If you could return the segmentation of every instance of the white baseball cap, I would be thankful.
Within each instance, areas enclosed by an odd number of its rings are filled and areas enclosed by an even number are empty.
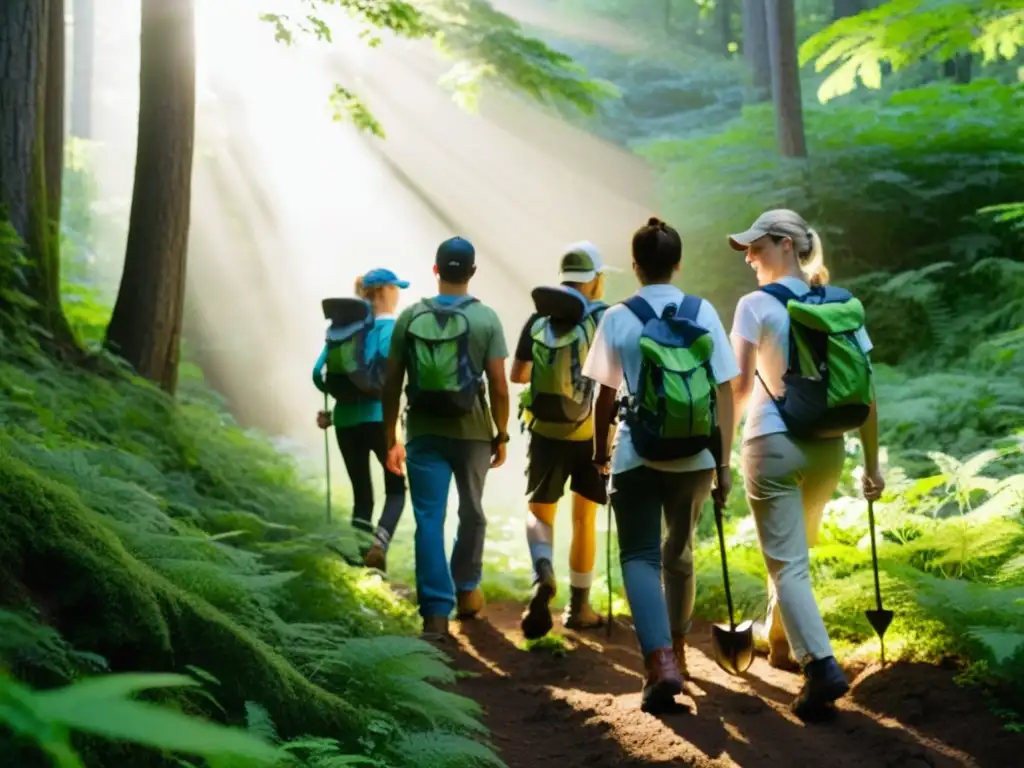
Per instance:
[[[621,271],[617,268],[605,264],[597,247],[591,241],[579,241],[568,246],[564,249],[560,262],[560,278],[561,282],[586,283],[595,279],[598,274]]]

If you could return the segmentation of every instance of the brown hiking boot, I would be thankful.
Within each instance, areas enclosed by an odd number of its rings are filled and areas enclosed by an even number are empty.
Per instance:
[[[379,545],[374,545],[368,551],[364,558],[364,567],[378,570],[382,572],[386,572],[386,555],[383,549]]]
[[[685,651],[685,635],[673,634],[673,651],[677,665],[681,678],[685,681],[692,679],[688,672]]]
[[[463,619],[474,618],[483,608],[485,604],[484,594],[478,586],[476,589],[469,591],[461,591],[457,593],[457,617]]]
[[[427,616],[423,617],[421,639],[431,642],[437,642],[446,640],[451,637],[449,630],[449,621],[447,616]]]
[[[793,672],[800,672],[800,666],[792,654],[788,641],[784,638],[780,641],[769,638],[766,624],[762,622],[753,622],[753,635],[755,652],[765,655],[769,663],[773,668]]]
[[[604,626],[604,618],[593,610],[589,602],[589,588],[571,587],[570,604],[566,608],[563,618],[563,627],[574,630],[585,630],[597,628]]]
[[[540,559],[536,565],[537,575],[534,594],[526,610],[522,615],[520,624],[524,637],[528,640],[535,640],[543,637],[551,631],[553,624],[550,608],[550,603],[557,591],[556,581],[551,563],[546,559]]]
[[[653,714],[663,712],[672,708],[675,696],[683,691],[683,682],[678,669],[672,648],[660,648],[649,654],[645,659],[647,675],[642,692],[642,711]]]

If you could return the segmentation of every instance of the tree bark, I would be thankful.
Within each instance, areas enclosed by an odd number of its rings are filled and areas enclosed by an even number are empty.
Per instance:
[[[733,0],[716,0],[715,13],[715,17],[716,25],[719,31],[720,39],[723,53],[728,59],[733,55],[728,46],[733,42],[732,16]]]
[[[59,233],[62,201],[62,175],[64,163],[65,111],[65,63],[66,59],[65,0],[49,0],[47,63],[45,71],[44,150],[45,180],[48,207],[47,212],[55,233]]]
[[[752,80],[757,102],[771,100],[771,68],[769,51],[765,0],[743,0],[743,23],[744,57],[752,73]]]
[[[94,9],[94,0],[73,0],[73,64],[71,110],[71,132],[74,137],[85,139],[92,139],[92,107],[95,34]]]
[[[44,48],[47,35],[45,5],[34,0],[4,0],[0,5],[0,205],[6,208],[8,218],[16,231],[25,241],[29,240],[34,180],[34,169],[37,132],[41,126],[41,105],[39,99]]]
[[[60,177],[63,165],[62,85],[63,49],[49,50],[54,37],[63,38],[61,3],[53,0],[6,0],[0,4],[0,203],[15,230],[25,243],[28,263],[24,276],[24,291],[36,304],[33,314],[36,322],[58,344],[73,345],[74,339],[61,308],[59,269],[59,215]],[[56,127],[48,129],[47,112],[53,109]],[[47,72],[56,69],[52,84]],[[61,105],[51,108],[50,101]]]
[[[172,394],[176,389],[184,306],[195,120],[195,49],[193,0],[142,0],[139,125],[135,179],[124,270],[115,307],[106,338],[107,347],[127,360],[140,375],[158,384]]]
[[[864,10],[864,5],[863,0],[833,0],[832,6],[833,10],[832,16],[834,21],[839,19],[856,15]]]
[[[807,157],[807,152],[803,121],[801,92],[796,40],[794,0],[766,0],[766,4],[772,87],[775,105],[777,141],[780,153],[785,157]]]

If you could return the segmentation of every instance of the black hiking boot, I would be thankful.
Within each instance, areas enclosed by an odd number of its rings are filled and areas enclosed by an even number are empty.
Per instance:
[[[550,608],[550,603],[557,591],[556,583],[552,565],[548,559],[542,559],[537,562],[536,569],[535,591],[526,611],[521,616],[521,629],[526,640],[535,640],[543,637],[551,631],[553,624]]]
[[[833,656],[812,661],[805,666],[804,673],[806,680],[803,687],[797,697],[790,705],[791,711],[803,720],[821,720],[834,713],[834,701],[848,692],[849,684],[843,671]]]
[[[570,604],[566,608],[563,618],[563,626],[569,629],[578,631],[599,628],[605,625],[603,617],[594,610],[589,602],[590,587],[571,587]]]

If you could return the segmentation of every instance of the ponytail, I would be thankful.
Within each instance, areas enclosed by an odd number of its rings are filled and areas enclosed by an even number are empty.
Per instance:
[[[828,285],[830,276],[829,271],[825,265],[822,241],[819,234],[812,228],[807,228],[807,249],[800,252],[798,258],[801,270],[807,278],[808,282],[812,287]]]

